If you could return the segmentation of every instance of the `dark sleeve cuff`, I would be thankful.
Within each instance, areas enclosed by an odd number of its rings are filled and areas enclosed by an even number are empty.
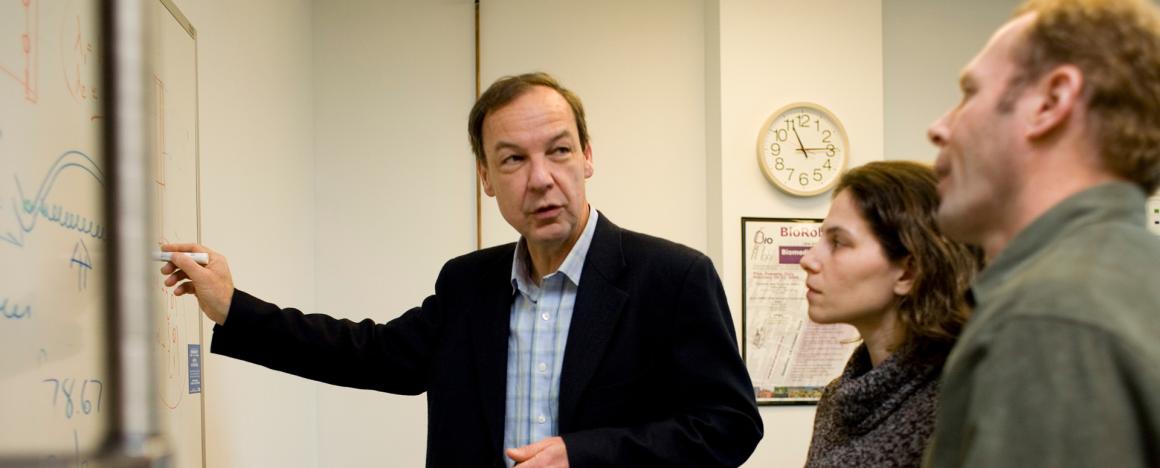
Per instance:
[[[234,355],[235,345],[239,340],[244,339],[245,331],[252,328],[262,309],[269,308],[278,309],[275,305],[263,301],[245,292],[235,288],[232,296],[229,310],[224,324],[214,324],[211,341],[210,352],[215,354]]]

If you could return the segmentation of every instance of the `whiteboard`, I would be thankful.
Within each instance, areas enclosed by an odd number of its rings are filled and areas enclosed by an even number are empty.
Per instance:
[[[99,82],[103,45],[98,33],[98,0],[0,0],[0,455],[77,466],[89,464],[108,439],[113,387],[105,361],[111,349],[106,341],[110,233],[103,207],[108,177],[101,139],[105,118],[101,114],[104,85]],[[157,2],[150,2],[155,42],[150,60],[153,112],[151,116],[151,212],[141,214],[151,220],[156,241],[198,241],[196,48],[194,30],[181,25],[184,19]],[[163,428],[178,467],[202,466],[200,315],[192,298],[174,298],[158,274],[151,280],[156,314],[152,352],[157,359],[156,405],[163,417]]]
[[[95,0],[0,0],[0,281],[0,431],[0,453],[23,455],[46,453],[59,460],[78,458],[104,441],[110,388],[105,367],[104,318],[107,227],[103,210],[103,193],[106,177],[100,148],[102,87],[98,80],[100,63]]]

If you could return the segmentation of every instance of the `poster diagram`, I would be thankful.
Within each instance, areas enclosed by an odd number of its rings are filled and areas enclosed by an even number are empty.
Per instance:
[[[760,218],[742,218],[743,250],[743,304],[742,308],[744,357],[759,403],[808,403],[817,401],[824,386],[839,375],[856,345],[857,330],[847,324],[818,324],[809,320],[805,286],[806,274],[800,267],[801,256],[819,240],[821,220],[803,220]]]

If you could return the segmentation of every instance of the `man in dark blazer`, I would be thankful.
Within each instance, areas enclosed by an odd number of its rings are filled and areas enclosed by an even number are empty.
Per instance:
[[[203,311],[216,323],[211,351],[331,384],[403,394],[428,394],[428,467],[547,467],[551,466],[736,467],[748,458],[763,434],[750,380],[738,353],[735,331],[720,281],[709,259],[688,247],[619,228],[588,205],[583,184],[592,174],[592,155],[580,100],[545,73],[502,78],[479,98],[469,118],[469,132],[485,193],[496,198],[504,218],[522,235],[519,242],[474,252],[446,262],[436,282],[435,291],[422,305],[385,324],[342,320],[280,308],[234,288],[225,257],[204,247],[188,244],[164,245],[163,250],[210,253],[210,263],[203,267],[181,254],[162,269],[176,294],[196,294]],[[518,371],[514,348],[526,348],[528,331],[516,325],[523,313],[540,328],[540,305],[553,301],[561,304],[558,327],[536,329],[538,343],[557,344],[533,349],[559,364]],[[543,401],[552,414],[525,414],[524,408]],[[551,386],[531,384],[532,376],[543,377]],[[543,312],[545,325],[555,316]]]

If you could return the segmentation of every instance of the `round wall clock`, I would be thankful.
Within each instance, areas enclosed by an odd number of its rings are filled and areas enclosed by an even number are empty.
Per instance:
[[[797,196],[812,196],[829,190],[836,184],[849,159],[849,146],[846,132],[840,121],[827,109],[817,104],[805,102],[799,102],[784,106],[772,114],[762,127],[758,139],[757,153],[759,164],[766,178],[778,188],[789,194]]]

